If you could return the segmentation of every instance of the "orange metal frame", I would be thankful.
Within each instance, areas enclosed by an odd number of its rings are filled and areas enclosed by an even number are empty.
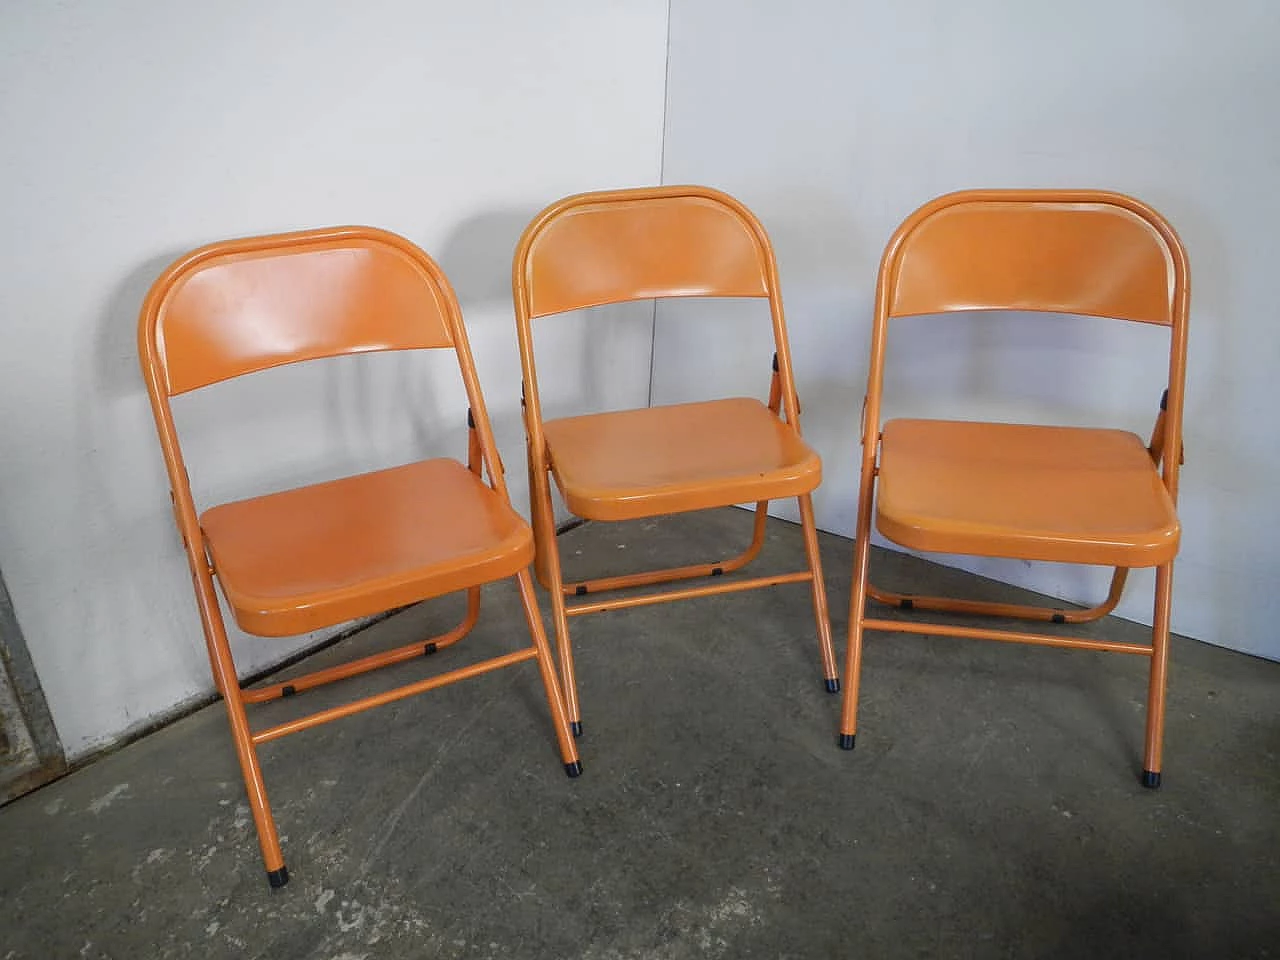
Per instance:
[[[171,396],[227,377],[221,375],[173,389],[170,368],[175,348],[164,343],[163,310],[180,282],[217,260],[270,256],[307,243],[341,244],[346,241],[383,245],[411,261],[431,286],[459,365],[468,401],[468,468],[480,479],[487,473],[489,486],[509,505],[502,469],[456,299],[441,269],[426,254],[402,237],[369,227],[344,227],[230,241],[206,246],[176,261],[153,285],[142,308],[139,326],[139,352],[171,487],[174,514],[188,560],[214,681],[226,707],[266,870],[272,888],[287,884],[288,874],[265,787],[257,746],[277,739],[442,686],[535,659],[551,710],[558,745],[568,775],[577,777],[581,769],[528,567],[516,574],[524,614],[531,636],[531,646],[255,731],[250,727],[245,705],[271,701],[439,651],[465,637],[476,624],[480,609],[480,586],[468,587],[466,617],[453,629],[436,637],[255,689],[241,688],[213,583],[217,573],[200,526],[170,404]],[[332,344],[323,350],[256,363],[254,369],[350,352]],[[372,349],[402,349],[394,344]]]
[[[1142,784],[1153,789],[1160,785],[1172,594],[1172,561],[1157,567],[1151,645],[1093,640],[1039,633],[871,618],[865,613],[868,599],[898,608],[1071,624],[1091,622],[1109,614],[1120,601],[1129,570],[1115,568],[1106,600],[1092,608],[1073,610],[900,593],[879,589],[869,582],[870,538],[878,465],[883,379],[888,321],[897,314],[891,310],[892,290],[901,280],[901,261],[912,234],[921,224],[962,204],[976,203],[1042,205],[1104,204],[1138,216],[1152,229],[1151,243],[1160,245],[1171,267],[1168,320],[1158,321],[1170,328],[1168,381],[1147,449],[1174,504],[1177,499],[1179,468],[1183,462],[1182,419],[1190,288],[1187,254],[1174,230],[1155,210],[1129,196],[1097,191],[990,190],[961,192],[940,197],[916,211],[902,224],[889,242],[880,266],[866,400],[863,408],[861,440],[863,448],[860,495],[856,523],[854,568],[839,744],[846,750],[855,746],[863,637],[866,630],[995,640],[1045,646],[1134,654],[1151,658]],[[1051,305],[1035,303],[1036,291],[1029,291],[1027,299],[1005,305],[1006,309],[1057,311]],[[1150,322],[1146,317],[1117,317]]]
[[[800,406],[795,386],[774,255],[764,227],[744,205],[720,191],[693,185],[596,192],[568,197],[542,211],[527,228],[517,248],[513,265],[513,290],[523,374],[524,417],[528,447],[531,505],[537,552],[534,571],[550,593],[563,690],[574,736],[582,736],[582,724],[568,619],[577,616],[794,583],[810,583],[826,690],[837,694],[840,688],[811,497],[807,494],[797,497],[808,566],[805,571],[739,580],[718,579],[743,568],[758,556],[764,543],[768,501],[756,502],[752,540],[742,553],[723,560],[617,576],[564,582],[551,493],[552,469],[545,440],[534,357],[532,323],[535,314],[528,283],[535,238],[549,223],[589,206],[643,207],[648,201],[708,201],[728,209],[750,235],[760,258],[771,315],[775,346],[768,409],[800,434]],[[568,603],[567,598],[715,577],[718,582],[679,589]],[[658,296],[700,295],[687,293],[649,291],[635,295],[596,300],[597,305]]]

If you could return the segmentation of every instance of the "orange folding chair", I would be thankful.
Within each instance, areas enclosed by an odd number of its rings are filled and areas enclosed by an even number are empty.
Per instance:
[[[879,274],[862,433],[863,450],[840,745],[853,749],[864,630],[979,638],[1134,654],[1151,658],[1142,784],[1159,787],[1174,559],[1181,534],[1175,509],[1182,444],[1181,438],[1189,288],[1187,256],[1174,230],[1156,211],[1132,198],[1106,191],[965,191],[936,199],[910,216],[889,241]],[[880,420],[887,330],[891,318],[982,310],[1036,311],[1122,319],[1169,328],[1169,376],[1149,444],[1121,430],[933,420]],[[867,579],[873,501],[878,530],[888,539],[914,550],[1114,567],[1109,595],[1102,604],[1082,611],[895,593],[875,588]],[[1132,644],[1027,632],[870,618],[865,611],[867,598],[900,608],[1078,624],[1102,618],[1118,604],[1129,568],[1156,567],[1152,645]]]
[[[152,286],[140,314],[139,352],[168,472],[175,516],[186,550],[215,683],[224,698],[270,884],[280,887],[289,879],[264,785],[257,747],[269,741],[418,693],[532,659],[538,662],[565,768],[570,777],[582,772],[527,568],[535,555],[531,529],[512,509],[455,295],[438,265],[413,244],[393,234],[366,227],[344,227],[238,240],[205,246],[176,261]],[[197,516],[171,410],[170,398],[242,375],[296,362],[362,352],[451,348],[457,357],[469,404],[469,460],[433,459],[213,507]],[[453,592],[468,591],[464,622],[441,636],[257,689],[241,689],[213,585],[216,576],[239,627],[254,635],[273,637],[306,633]],[[441,650],[467,635],[479,617],[480,585],[509,576],[517,580],[532,642],[531,646],[256,731],[250,728],[244,704],[268,701]]]
[[[723,193],[703,187],[677,186],[591,193],[566,198],[540,212],[523,234],[513,261],[513,289],[523,373],[531,498],[539,579],[550,590],[562,679],[573,732],[582,732],[568,622],[572,616],[789,583],[810,583],[827,690],[839,689],[810,494],[821,481],[821,461],[800,437],[799,413],[773,251],[762,225],[743,205]],[[738,397],[543,421],[534,362],[532,319],[584,308],[654,297],[761,297],[770,303],[775,349],[769,404]],[[588,520],[620,521],[755,502],[753,541],[739,556],[695,565],[564,583],[558,550],[549,476],[553,476],[570,511]],[[593,599],[597,594],[732,573],[747,565],[762,549],[769,499],[797,497],[809,567],[800,572],[738,580],[728,579],[693,587]]]

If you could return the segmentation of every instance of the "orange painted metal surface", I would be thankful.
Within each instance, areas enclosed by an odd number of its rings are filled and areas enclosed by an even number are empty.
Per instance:
[[[914,212],[893,235],[881,260],[862,426],[862,462],[840,740],[847,749],[854,745],[864,632],[868,629],[967,637],[1140,654],[1151,657],[1143,784],[1160,785],[1172,567],[1180,536],[1177,509],[1190,285],[1186,253],[1173,229],[1155,210],[1125,195],[1096,191],[982,190],[942,196]],[[887,328],[893,317],[977,310],[1039,311],[1093,315],[1161,326],[1168,357],[1167,386],[1150,444],[1125,431],[1097,428],[881,419]],[[877,591],[868,581],[872,521],[885,536],[910,548],[928,551],[1114,566],[1108,599],[1091,609],[1074,611]],[[948,626],[866,618],[867,598],[925,610],[1083,623],[1114,610],[1131,567],[1156,567],[1156,592],[1151,647],[966,626]]]
[[[1173,503],[1139,436],[1120,430],[926,420],[892,420],[884,425],[880,445],[877,529],[892,541],[922,551],[1131,567],[1153,566],[1171,559],[1177,551],[1180,529]]]
[[[570,596],[643,586],[648,586],[669,582],[730,574],[746,566],[756,558],[763,546],[767,519],[767,502],[756,503],[752,540],[744,551],[732,557],[713,563],[704,563],[642,572],[626,575],[593,579],[564,584],[562,592],[565,596]]]
[[[810,499],[821,478],[821,462],[799,433],[799,412],[774,257],[768,237],[758,220],[736,199],[706,187],[673,186],[601,192],[570,197],[549,206],[525,230],[513,260],[513,291],[522,364],[537,575],[550,590],[565,697],[574,728],[581,722],[568,622],[570,616],[794,582],[811,583],[822,666],[829,690],[839,687]],[[659,297],[756,297],[769,302],[775,345],[775,360],[768,405],[744,397],[543,421],[533,349],[533,319],[584,307]],[[750,502],[758,503],[752,543],[741,555],[721,561],[565,583],[555,536],[552,476],[571,511],[589,519],[626,520]],[[762,546],[768,500],[794,496],[799,500],[809,565],[805,572],[745,581],[718,578],[752,561]],[[701,576],[718,577],[704,586],[568,604],[565,597],[681,581]]]
[[[619,191],[571,197],[547,208],[530,224],[522,242],[523,255],[518,281],[525,295],[530,316],[535,318],[585,307],[652,298],[682,296],[768,297],[771,283],[766,238],[748,213],[727,197],[697,188],[658,189],[642,197],[636,192]]]
[[[872,583],[867,584],[867,596],[882,604],[910,609],[960,613],[977,616],[1004,617],[1044,622],[1053,622],[1077,624],[1091,622],[1107,615],[1115,609],[1122,595],[1129,571],[1118,567],[1114,572],[1107,598],[1102,603],[1086,609],[1074,609],[971,600],[962,598],[939,597],[890,591],[878,588]]]
[[[716,584],[670,590],[660,593],[613,597],[585,601],[568,606],[566,611],[569,616],[639,607],[677,600],[740,592],[747,590],[793,583],[810,582],[813,576],[808,570],[792,573],[737,580],[722,581]]]
[[[276,725],[254,733],[252,739],[255,744],[261,744],[335,720],[421,693],[535,658],[538,654],[533,648],[526,648],[486,660],[412,683]]]
[[[173,266],[164,303],[158,305],[156,354],[163,367],[168,394],[175,395],[239,375],[287,363],[359,352],[451,346],[449,290],[440,286],[411,243],[389,233],[362,236],[339,230],[286,234],[268,251],[254,238],[217,244],[194,252]]]
[[[242,630],[261,636],[292,636],[514,575],[533,561],[532,531],[501,496],[459,462],[438,458],[214,507],[203,514],[200,521],[223,592]]]
[[[532,659],[537,662],[565,770],[575,776],[581,769],[528,569],[535,552],[531,531],[511,506],[457,302],[444,274],[428,256],[402,237],[372,228],[344,227],[230,241],[201,248],[176,262],[152,285],[139,320],[139,352],[170,482],[175,518],[182,535],[215,682],[225,702],[266,869],[273,887],[289,879],[255,745],[443,685]],[[171,396],[281,364],[361,352],[445,347],[455,352],[470,407],[467,466],[450,459],[431,460],[213,507],[198,518],[170,406]],[[455,591],[467,590],[467,615],[457,627],[441,636],[245,692],[240,688],[214,586],[215,576],[240,627],[264,637],[307,632]],[[244,705],[275,699],[449,647],[470,631],[480,612],[480,584],[515,576],[532,642],[520,650],[253,732]]]
[[[587,519],[618,521],[810,493],[821,481],[821,460],[796,432],[759,401],[745,397],[557,419],[543,424],[552,472],[571,512]]]
[[[1149,219],[1150,208],[1128,197],[1091,191],[1044,192],[1042,199],[1000,191],[971,191],[930,207],[927,216],[913,218],[895,237],[891,249],[892,262],[884,280],[889,316],[900,316],[989,309],[1067,313],[1166,324],[1174,323],[1178,262],[1162,227]]]

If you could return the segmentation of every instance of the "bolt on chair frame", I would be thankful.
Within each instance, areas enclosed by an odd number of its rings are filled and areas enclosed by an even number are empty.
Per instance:
[[[1190,286],[1187,254],[1172,227],[1154,210],[1129,196],[1101,191],[981,190],[944,195],[919,209],[900,226],[888,244],[879,271],[867,390],[861,425],[862,460],[847,652],[839,741],[841,748],[854,749],[863,639],[865,630],[996,640],[1054,647],[1127,653],[1150,658],[1142,784],[1153,789],[1160,784],[1175,541],[1167,559],[1157,564],[1151,645],[1074,638],[1052,634],[868,617],[867,599],[902,609],[1009,618],[1059,624],[1092,622],[1111,613],[1121,598],[1129,568],[1115,566],[1106,600],[1092,608],[1076,610],[908,594],[879,589],[869,581],[870,538],[882,436],[881,404],[888,323],[893,317],[978,310],[1038,311],[1099,316],[1169,327],[1170,337],[1168,379],[1146,450],[1171,503],[1176,506],[1179,472],[1183,459],[1182,424]],[[920,228],[936,225],[959,210],[983,207],[1013,209],[1027,217],[1091,208],[1140,226],[1142,238],[1128,242],[1160,266],[1160,276],[1148,284],[1151,303],[1144,311],[1124,302],[1125,293],[1106,290],[1095,276],[1092,289],[1056,289],[1051,296],[1035,289],[1019,289],[1019,264],[1002,265],[1007,277],[993,284],[971,282],[965,271],[980,274],[986,238],[978,232],[966,237],[958,229],[951,243],[967,245],[968,260],[963,268],[937,270],[944,252],[928,250]],[[1122,273],[1127,264],[1092,264]],[[1018,554],[992,550],[985,555],[1014,557]],[[1072,273],[1070,264],[1060,271],[1063,278]],[[1088,283],[1083,273],[1070,279]]]
[[[554,470],[539,398],[532,329],[533,319],[592,306],[666,297],[747,297],[768,299],[775,345],[768,409],[800,439],[800,406],[795,387],[774,255],[764,228],[747,208],[725,193],[699,186],[666,186],[579,194],[545,208],[524,231],[513,260],[513,291],[523,375],[522,395],[528,450],[530,495],[537,552],[534,571],[550,595],[565,698],[575,736],[583,733],[568,620],[576,616],[793,583],[810,583],[826,690],[839,693],[839,678],[832,640],[811,496],[807,492],[797,496],[808,566],[804,571],[739,580],[719,580],[720,576],[740,570],[757,557],[765,540],[768,500],[756,500],[752,539],[743,552],[727,559],[623,575],[565,582],[557,541],[551,486]],[[726,268],[718,276],[711,252],[680,236],[680,230],[672,226],[685,211],[695,207],[714,210],[750,262],[750,282]],[[601,212],[618,217],[613,228],[583,231],[571,255],[547,249],[562,241],[547,236],[576,217]],[[574,280],[538,285],[540,261],[559,257],[571,262]],[[574,602],[568,599],[705,578],[717,581],[696,586]],[[662,513],[731,505],[744,501],[690,502]],[[655,228],[648,218],[659,207],[678,211],[665,226]],[[599,264],[590,262],[604,248],[610,248]]]
[[[529,539],[529,529],[510,507],[501,465],[455,295],[439,266],[416,246],[396,235],[370,227],[340,227],[214,243],[180,258],[154,283],[142,308],[139,326],[139,353],[171,488],[173,512],[188,561],[213,676],[226,707],[270,886],[281,887],[289,881],[277,829],[268,801],[257,748],[264,743],[423,692],[530,660],[537,661],[566,773],[576,777],[581,771],[527,564],[514,572],[531,638],[530,646],[258,730],[251,729],[245,708],[434,653],[454,644],[471,631],[479,616],[481,585],[503,576],[477,581],[474,572],[455,573],[417,590],[380,609],[363,609],[360,598],[343,597],[340,616],[291,609],[301,628],[287,631],[245,629],[268,637],[304,633],[462,590],[467,594],[466,614],[458,626],[438,636],[256,689],[241,688],[213,582],[219,574],[211,546],[197,514],[170,404],[172,397],[245,374],[296,362],[370,351],[447,348],[456,354],[469,405],[467,470],[478,486],[497,495],[497,501]],[[168,329],[185,284],[217,267],[318,252],[355,254],[369,249],[413,273],[414,311],[399,303],[377,305],[387,314],[373,322],[355,315],[366,307],[338,305],[311,330],[306,318],[290,317],[282,340],[272,340],[274,316],[260,317],[255,326],[201,331],[212,336],[201,344],[199,332]],[[303,290],[287,306],[300,313],[309,295]],[[288,281],[301,290],[309,277],[304,271]],[[200,307],[215,321],[228,317],[206,304]]]

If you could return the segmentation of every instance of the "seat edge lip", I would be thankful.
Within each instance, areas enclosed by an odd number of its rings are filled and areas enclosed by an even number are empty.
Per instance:
[[[770,489],[736,499],[725,500],[723,495],[712,497],[720,488],[711,484],[692,490],[662,491],[630,497],[601,496],[600,492],[578,488],[567,491],[557,475],[557,485],[568,507],[577,515],[585,519],[609,522],[658,516],[670,513],[684,513],[757,502],[761,500],[778,500],[810,494],[820,486],[822,478],[821,463],[810,473],[800,472],[768,483]],[[661,506],[650,506],[653,502],[675,496],[687,496],[693,505],[683,506],[674,511]]]
[[[1012,534],[995,534],[988,537],[992,542],[1014,540],[1028,546],[1022,551],[1003,550],[975,551],[969,542],[962,546],[959,541],[969,539],[969,535],[940,533],[886,515],[876,506],[876,529],[891,542],[908,549],[929,553],[988,557],[1002,559],[1140,568],[1161,566],[1172,561],[1179,553],[1181,542],[1181,524],[1175,519],[1171,528],[1163,531],[1151,531],[1152,535],[1139,544],[1098,541],[1073,541],[1074,547],[1055,550],[1045,548],[1063,542],[1045,534],[1020,535]]]
[[[238,625],[248,633],[262,637],[288,637],[349,622],[351,617],[334,618],[322,614],[324,610],[357,601],[368,592],[380,596],[392,595],[397,599],[388,604],[374,604],[375,609],[354,616],[369,616],[405,605],[422,602],[475,586],[480,586],[513,576],[533,563],[535,551],[532,530],[526,525],[521,536],[509,538],[496,548],[482,552],[484,558],[474,563],[475,577],[466,576],[467,570],[452,574],[426,574],[420,569],[370,591],[351,586],[318,593],[314,592],[287,598],[288,606],[282,607],[282,598],[261,596],[229,586],[220,575],[217,582]],[[269,632],[262,632],[257,628],[281,620],[290,620],[296,618],[315,622],[301,630],[271,628]],[[443,590],[427,589],[423,592],[409,590],[415,584],[426,586],[432,579],[449,585]]]

